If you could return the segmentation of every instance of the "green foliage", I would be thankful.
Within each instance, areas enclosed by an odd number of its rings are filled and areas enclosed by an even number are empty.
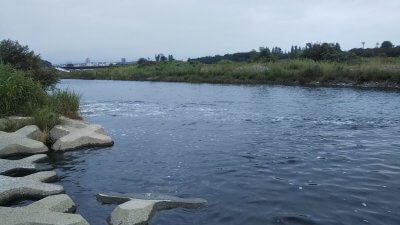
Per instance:
[[[80,118],[79,113],[80,96],[73,92],[66,90],[55,90],[49,94],[43,90],[41,85],[30,77],[25,75],[27,72],[16,70],[9,65],[0,64],[0,117],[13,116],[33,116],[36,125],[38,125],[43,131],[47,131],[53,127],[57,122],[58,124],[59,115],[64,115],[68,117],[77,119]],[[18,125],[13,124],[6,123],[6,130],[13,131],[18,128]]]
[[[343,61],[330,61],[328,60],[316,61],[309,59],[297,59],[262,62],[241,63],[223,60],[216,64],[205,64],[197,62],[181,62],[177,61],[171,62],[146,62],[145,64],[94,70],[90,71],[76,71],[68,73],[62,73],[63,78],[82,79],[130,80],[149,81],[187,82],[228,83],[269,84],[330,84],[345,83],[360,84],[366,82],[375,82],[400,84],[400,58],[357,58]]]
[[[384,49],[389,49],[394,47],[395,46],[391,43],[393,42],[388,41],[385,41],[381,44],[381,48]]]
[[[13,65],[16,69],[23,70],[32,70],[39,69],[41,65],[41,61],[40,56],[35,54],[34,52],[29,50],[28,46],[24,46],[18,43],[18,41],[13,41],[9,39],[8,40],[4,40],[0,42],[0,58],[3,63]]]
[[[0,64],[0,116],[21,115],[29,115],[35,107],[42,105],[46,99],[46,94],[39,83],[35,82],[31,78],[26,76],[24,72],[16,70],[9,65]]]
[[[49,95],[48,100],[48,105],[57,113],[73,119],[81,119],[79,112],[80,102],[80,95],[74,92],[67,90],[55,90]]]
[[[33,112],[32,116],[34,120],[35,125],[37,125],[40,129],[46,133],[50,130],[56,125],[60,123],[60,119],[58,113],[54,111],[54,109],[48,106],[43,106],[45,107],[35,109]]]
[[[35,54],[33,51],[30,51],[28,46],[24,46],[18,43],[18,41],[13,41],[8,39],[0,42],[0,62],[11,65],[18,70],[28,71],[25,75],[31,77],[34,81],[38,81],[44,89],[54,88],[55,85],[59,80],[54,69],[51,69],[48,62],[41,60],[40,56]]]

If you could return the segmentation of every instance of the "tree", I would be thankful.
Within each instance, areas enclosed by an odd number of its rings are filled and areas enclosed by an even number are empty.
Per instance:
[[[316,61],[325,60],[342,61],[347,59],[352,56],[351,55],[344,53],[346,52],[341,51],[341,47],[337,42],[336,44],[330,43],[307,43],[306,47],[302,53],[302,57],[314,60]]]
[[[8,40],[4,40],[0,42],[0,59],[3,63],[12,65],[16,69],[24,70],[39,69],[41,64],[40,56],[35,54],[34,52],[29,50],[28,46],[19,45],[18,41],[13,41],[9,39]]]
[[[163,54],[161,53],[155,56],[156,63],[157,62],[164,62],[168,60],[168,58]]]
[[[169,59],[163,54],[160,54],[160,60],[161,62],[165,62]]]
[[[394,47],[395,46],[391,43],[393,42],[388,41],[385,41],[381,44],[381,48],[384,49],[389,49]]]
[[[174,55],[168,55],[168,61],[171,61],[169,62],[174,61],[175,61],[174,57],[172,56]]]
[[[13,41],[9,39],[0,42],[0,62],[11,65],[16,69],[26,71],[25,74],[30,77],[35,81],[40,82],[43,88],[46,89],[53,88],[58,81],[55,70],[52,68],[48,68],[48,66],[51,66],[51,63],[41,60],[40,55],[36,55],[33,50],[32,52],[27,45],[22,45],[17,41]]]
[[[148,62],[148,60],[144,58],[140,58],[137,63],[140,65],[144,64]]]

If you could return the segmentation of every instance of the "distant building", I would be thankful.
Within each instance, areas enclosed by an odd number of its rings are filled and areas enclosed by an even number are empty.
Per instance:
[[[85,62],[86,66],[91,66],[91,63],[89,58],[86,58]]]
[[[126,64],[126,58],[121,58],[121,64]]]

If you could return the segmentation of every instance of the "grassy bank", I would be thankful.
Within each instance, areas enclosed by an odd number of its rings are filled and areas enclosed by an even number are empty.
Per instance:
[[[242,63],[227,61],[221,61],[215,64],[204,64],[197,62],[182,62],[178,61],[168,62],[146,62],[141,64],[128,66],[86,71],[75,71],[68,73],[61,73],[61,78],[68,79],[92,79],[115,80],[158,81],[184,82],[201,83],[234,83],[257,84],[284,84],[293,85],[300,84],[341,85],[346,84],[355,86],[370,83],[375,83],[371,85],[396,86],[400,84],[400,58],[362,58],[348,62],[312,61],[314,60],[281,60],[274,62],[258,63]]]
[[[80,96],[67,90],[58,90],[46,91],[40,82],[36,81],[31,78],[31,75],[24,71],[15,69],[14,67],[10,65],[0,64],[0,118],[11,116],[28,116],[33,117],[35,124],[39,126],[40,129],[46,133],[55,125],[60,122],[59,121],[60,114],[72,118],[80,118],[79,111]],[[6,131],[12,131],[19,128],[16,124],[7,124]]]

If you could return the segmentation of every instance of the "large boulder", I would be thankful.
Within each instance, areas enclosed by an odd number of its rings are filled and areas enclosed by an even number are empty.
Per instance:
[[[90,225],[82,216],[70,213],[75,212],[76,206],[70,197],[64,194],[47,197],[39,201],[33,203],[27,206],[11,208],[12,207],[0,207],[0,211],[1,225],[20,225],[24,224],[45,225]]]
[[[147,224],[157,211],[176,208],[190,208],[188,209],[198,208],[206,205],[207,201],[203,199],[195,198],[181,198],[172,196],[148,193],[146,194],[97,194],[97,200],[105,204],[120,204],[113,211],[111,215],[110,222],[111,225],[143,225]]]
[[[50,138],[54,143],[51,148],[55,151],[64,151],[73,150],[86,147],[92,147],[113,146],[113,140],[106,133],[102,126],[95,124],[89,124],[83,121],[75,120],[62,117],[62,125],[58,125],[51,129],[50,134]]]
[[[12,133],[8,133],[6,132],[0,131],[0,158],[15,155],[29,155],[48,152],[48,148],[43,143],[39,141],[43,136],[43,135],[39,128],[34,125],[29,125],[31,126],[26,126]]]

